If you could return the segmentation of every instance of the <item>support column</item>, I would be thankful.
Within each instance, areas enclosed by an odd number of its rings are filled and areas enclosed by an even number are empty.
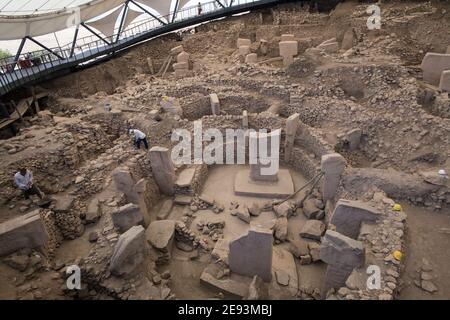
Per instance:
[[[344,157],[337,153],[330,153],[322,156],[321,161],[321,169],[324,174],[323,189],[323,197],[324,201],[333,199],[339,186],[340,180],[341,175],[345,168],[346,162]]]
[[[296,113],[292,115],[286,120],[286,125],[285,156],[285,162],[289,162],[292,152],[294,144],[295,136],[297,131],[299,119],[299,115],[300,114]]]
[[[150,149],[149,154],[153,175],[158,186],[161,192],[167,195],[173,195],[174,193],[175,172],[169,149],[164,147],[155,146]]]

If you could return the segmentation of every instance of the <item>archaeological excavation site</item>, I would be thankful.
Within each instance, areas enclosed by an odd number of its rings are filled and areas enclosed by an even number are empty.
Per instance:
[[[11,7],[10,1],[0,0],[0,48],[11,48],[0,60],[0,300],[450,300],[450,2],[437,0],[327,1],[223,0],[219,1],[101,0],[60,1],[54,8],[30,5]]]

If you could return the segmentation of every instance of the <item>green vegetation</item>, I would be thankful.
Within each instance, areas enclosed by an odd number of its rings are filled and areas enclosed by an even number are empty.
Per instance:
[[[1,59],[11,56],[11,53],[7,50],[3,49],[0,49],[0,59]]]

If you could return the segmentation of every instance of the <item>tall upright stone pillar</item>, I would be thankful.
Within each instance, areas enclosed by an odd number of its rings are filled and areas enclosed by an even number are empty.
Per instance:
[[[365,250],[362,242],[352,239],[332,230],[328,230],[324,236],[320,248],[320,259],[329,265],[326,272],[325,289],[324,295],[329,289],[333,288],[337,289],[343,286],[354,268],[358,268],[363,266],[365,262]]]
[[[278,181],[279,157],[279,144],[282,130],[278,129],[272,132],[266,133],[250,132],[249,138],[250,150],[251,148],[250,155],[253,159],[252,163],[250,165],[250,178],[255,181]],[[264,168],[270,168],[276,161],[277,165],[277,170],[272,174],[266,174]],[[262,154],[261,147],[264,143],[266,141],[267,150],[266,154]],[[261,158],[271,161],[267,164],[261,163]],[[276,152],[272,152],[272,145],[273,147]]]
[[[158,186],[161,192],[167,195],[174,195],[174,183],[176,179],[174,167],[171,158],[169,149],[164,147],[155,146],[150,149],[149,154],[152,170],[153,175]]]
[[[286,127],[285,154],[285,161],[288,162],[290,160],[294,144],[295,136],[297,131],[299,120],[299,115],[300,114],[296,113],[292,115],[286,120]]]
[[[217,95],[218,94],[213,93],[211,94],[210,95],[210,102],[212,115],[219,115],[220,113],[220,104],[219,99]]]
[[[324,174],[323,191],[323,197],[324,201],[333,199],[339,186],[340,180],[341,175],[345,168],[346,162],[344,157],[337,153],[330,153],[322,156],[321,161],[321,169]]]

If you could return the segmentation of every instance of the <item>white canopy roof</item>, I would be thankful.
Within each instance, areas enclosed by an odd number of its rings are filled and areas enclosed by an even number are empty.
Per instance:
[[[107,36],[113,33],[115,22],[112,22],[114,16],[117,18],[123,4],[126,0],[12,0],[0,0],[0,40],[9,40],[20,39],[26,36],[34,37],[47,34],[65,29],[81,22],[85,22],[101,15],[115,8],[119,8],[106,16],[89,24]],[[136,2],[146,5],[157,11],[163,16],[169,15],[172,0],[136,0]],[[128,13],[125,22],[125,27],[141,13],[132,10],[128,10],[132,13]],[[180,8],[189,1],[181,0]]]

